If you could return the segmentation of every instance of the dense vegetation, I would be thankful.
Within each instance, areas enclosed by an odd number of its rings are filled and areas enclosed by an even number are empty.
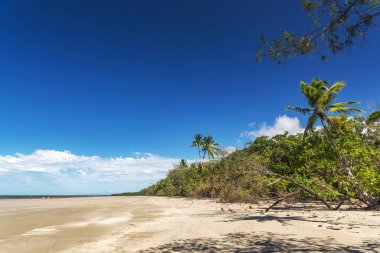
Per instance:
[[[227,156],[217,159],[211,159],[218,149],[214,140],[210,137],[204,137],[198,134],[194,136],[192,146],[197,147],[201,158],[207,153],[209,158],[208,162],[197,162],[189,165],[183,160],[170,171],[166,178],[139,192],[145,195],[199,197],[216,197],[225,202],[254,202],[263,198],[278,198],[297,195],[300,199],[309,200],[320,200],[330,209],[338,208],[344,202],[348,202],[354,199],[362,201],[369,207],[379,206],[380,194],[380,136],[379,111],[371,113],[367,120],[362,116],[358,115],[351,117],[346,116],[352,112],[361,112],[361,110],[348,106],[358,104],[352,101],[334,103],[336,96],[345,85],[341,81],[329,86],[326,81],[314,80],[311,84],[301,83],[301,92],[307,98],[309,108],[292,107],[287,108],[309,115],[308,123],[304,133],[295,135],[282,134],[269,138],[264,136],[257,138],[242,150],[238,150]],[[322,124],[322,128],[314,127],[318,119]]]

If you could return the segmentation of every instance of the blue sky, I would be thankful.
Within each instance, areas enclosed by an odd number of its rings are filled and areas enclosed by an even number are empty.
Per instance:
[[[257,135],[283,129],[282,123],[287,124],[295,131],[301,130],[305,119],[285,110],[286,105],[303,105],[305,101],[299,93],[299,80],[309,81],[317,76],[332,82],[343,80],[348,84],[339,99],[361,101],[365,110],[369,101],[379,102],[380,78],[378,74],[380,50],[376,42],[380,40],[379,29],[369,32],[367,42],[357,44],[350,55],[343,53],[323,63],[317,56],[289,60],[285,67],[266,60],[260,63],[255,61],[255,52],[260,43],[258,37],[263,34],[270,38],[279,34],[282,29],[293,31],[306,31],[312,24],[296,0],[290,1],[193,1],[20,1],[1,1],[0,10],[0,194],[51,193],[103,193],[138,189],[164,176],[167,169],[179,158],[194,159],[198,154],[188,147],[192,137],[197,132],[213,135],[221,145],[238,147]],[[113,159],[123,159],[106,182],[100,180],[102,173],[106,173]],[[126,171],[134,172],[123,177],[114,176]],[[132,169],[128,161],[140,165]],[[99,161],[94,164],[91,158]]]

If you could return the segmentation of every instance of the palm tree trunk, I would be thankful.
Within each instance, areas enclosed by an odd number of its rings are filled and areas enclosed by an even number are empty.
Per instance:
[[[358,193],[358,197],[366,202],[369,206],[370,207],[374,206],[379,205],[379,201],[365,191],[361,185],[355,181],[355,177],[350,168],[345,158],[339,151],[324,121],[321,117],[321,121],[328,140],[340,162],[344,170],[348,177],[348,181],[355,187]]]
[[[200,162],[202,165],[202,161],[200,147],[198,146],[197,145],[198,151]]]
[[[211,164],[210,168],[211,172],[210,181],[212,182],[210,182],[211,184],[210,185],[211,189],[210,194],[210,196],[213,200],[216,196],[215,197],[214,182],[214,168]],[[210,155],[208,152],[208,158],[210,164]]]

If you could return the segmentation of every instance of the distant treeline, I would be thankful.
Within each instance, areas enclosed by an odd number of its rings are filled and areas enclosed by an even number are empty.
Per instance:
[[[52,198],[68,198],[87,197],[96,197],[111,196],[109,195],[0,195],[0,199],[36,199],[47,198],[45,199]]]
[[[121,193],[113,194],[110,196],[140,196],[145,195],[140,191],[138,192],[129,192]]]

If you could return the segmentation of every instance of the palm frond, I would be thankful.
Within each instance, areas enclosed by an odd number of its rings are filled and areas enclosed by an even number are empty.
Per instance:
[[[314,105],[314,99],[316,91],[315,87],[313,87],[309,85],[305,82],[301,81],[300,84],[301,92],[307,99],[309,106],[313,107]]]
[[[313,112],[312,111],[312,110],[308,108],[304,108],[293,106],[288,106],[287,105],[286,110],[292,110],[305,115],[305,114]]]
[[[329,105],[329,106],[334,107],[336,106],[337,107],[343,106],[356,104],[360,104],[360,102],[354,101],[348,101],[344,102],[340,102]]]
[[[311,115],[308,119],[308,121],[306,127],[304,131],[303,139],[304,139],[311,133],[312,133],[316,122],[318,119],[317,113],[316,115],[315,113]]]
[[[327,107],[327,110],[332,113],[349,114],[355,112],[359,112],[363,113],[364,111],[360,109],[351,107],[339,106],[331,106]]]
[[[335,100],[337,94],[345,87],[345,83],[341,81],[334,83],[320,98],[318,102],[320,104],[324,106],[329,104]]]
[[[339,81],[337,82],[330,86],[330,87],[326,92],[326,94],[336,94],[340,92],[345,86],[346,85],[343,81]]]
[[[307,101],[310,107],[314,107],[318,104],[317,103],[323,94],[328,90],[326,81],[322,81],[318,79],[314,79],[310,85],[309,85],[305,82],[300,82],[301,90],[302,94],[307,98]]]
[[[328,82],[326,81],[324,81],[319,79],[315,79],[311,82],[310,86],[315,88],[317,90],[321,92],[321,94],[325,93],[328,89],[327,84],[328,86]]]

